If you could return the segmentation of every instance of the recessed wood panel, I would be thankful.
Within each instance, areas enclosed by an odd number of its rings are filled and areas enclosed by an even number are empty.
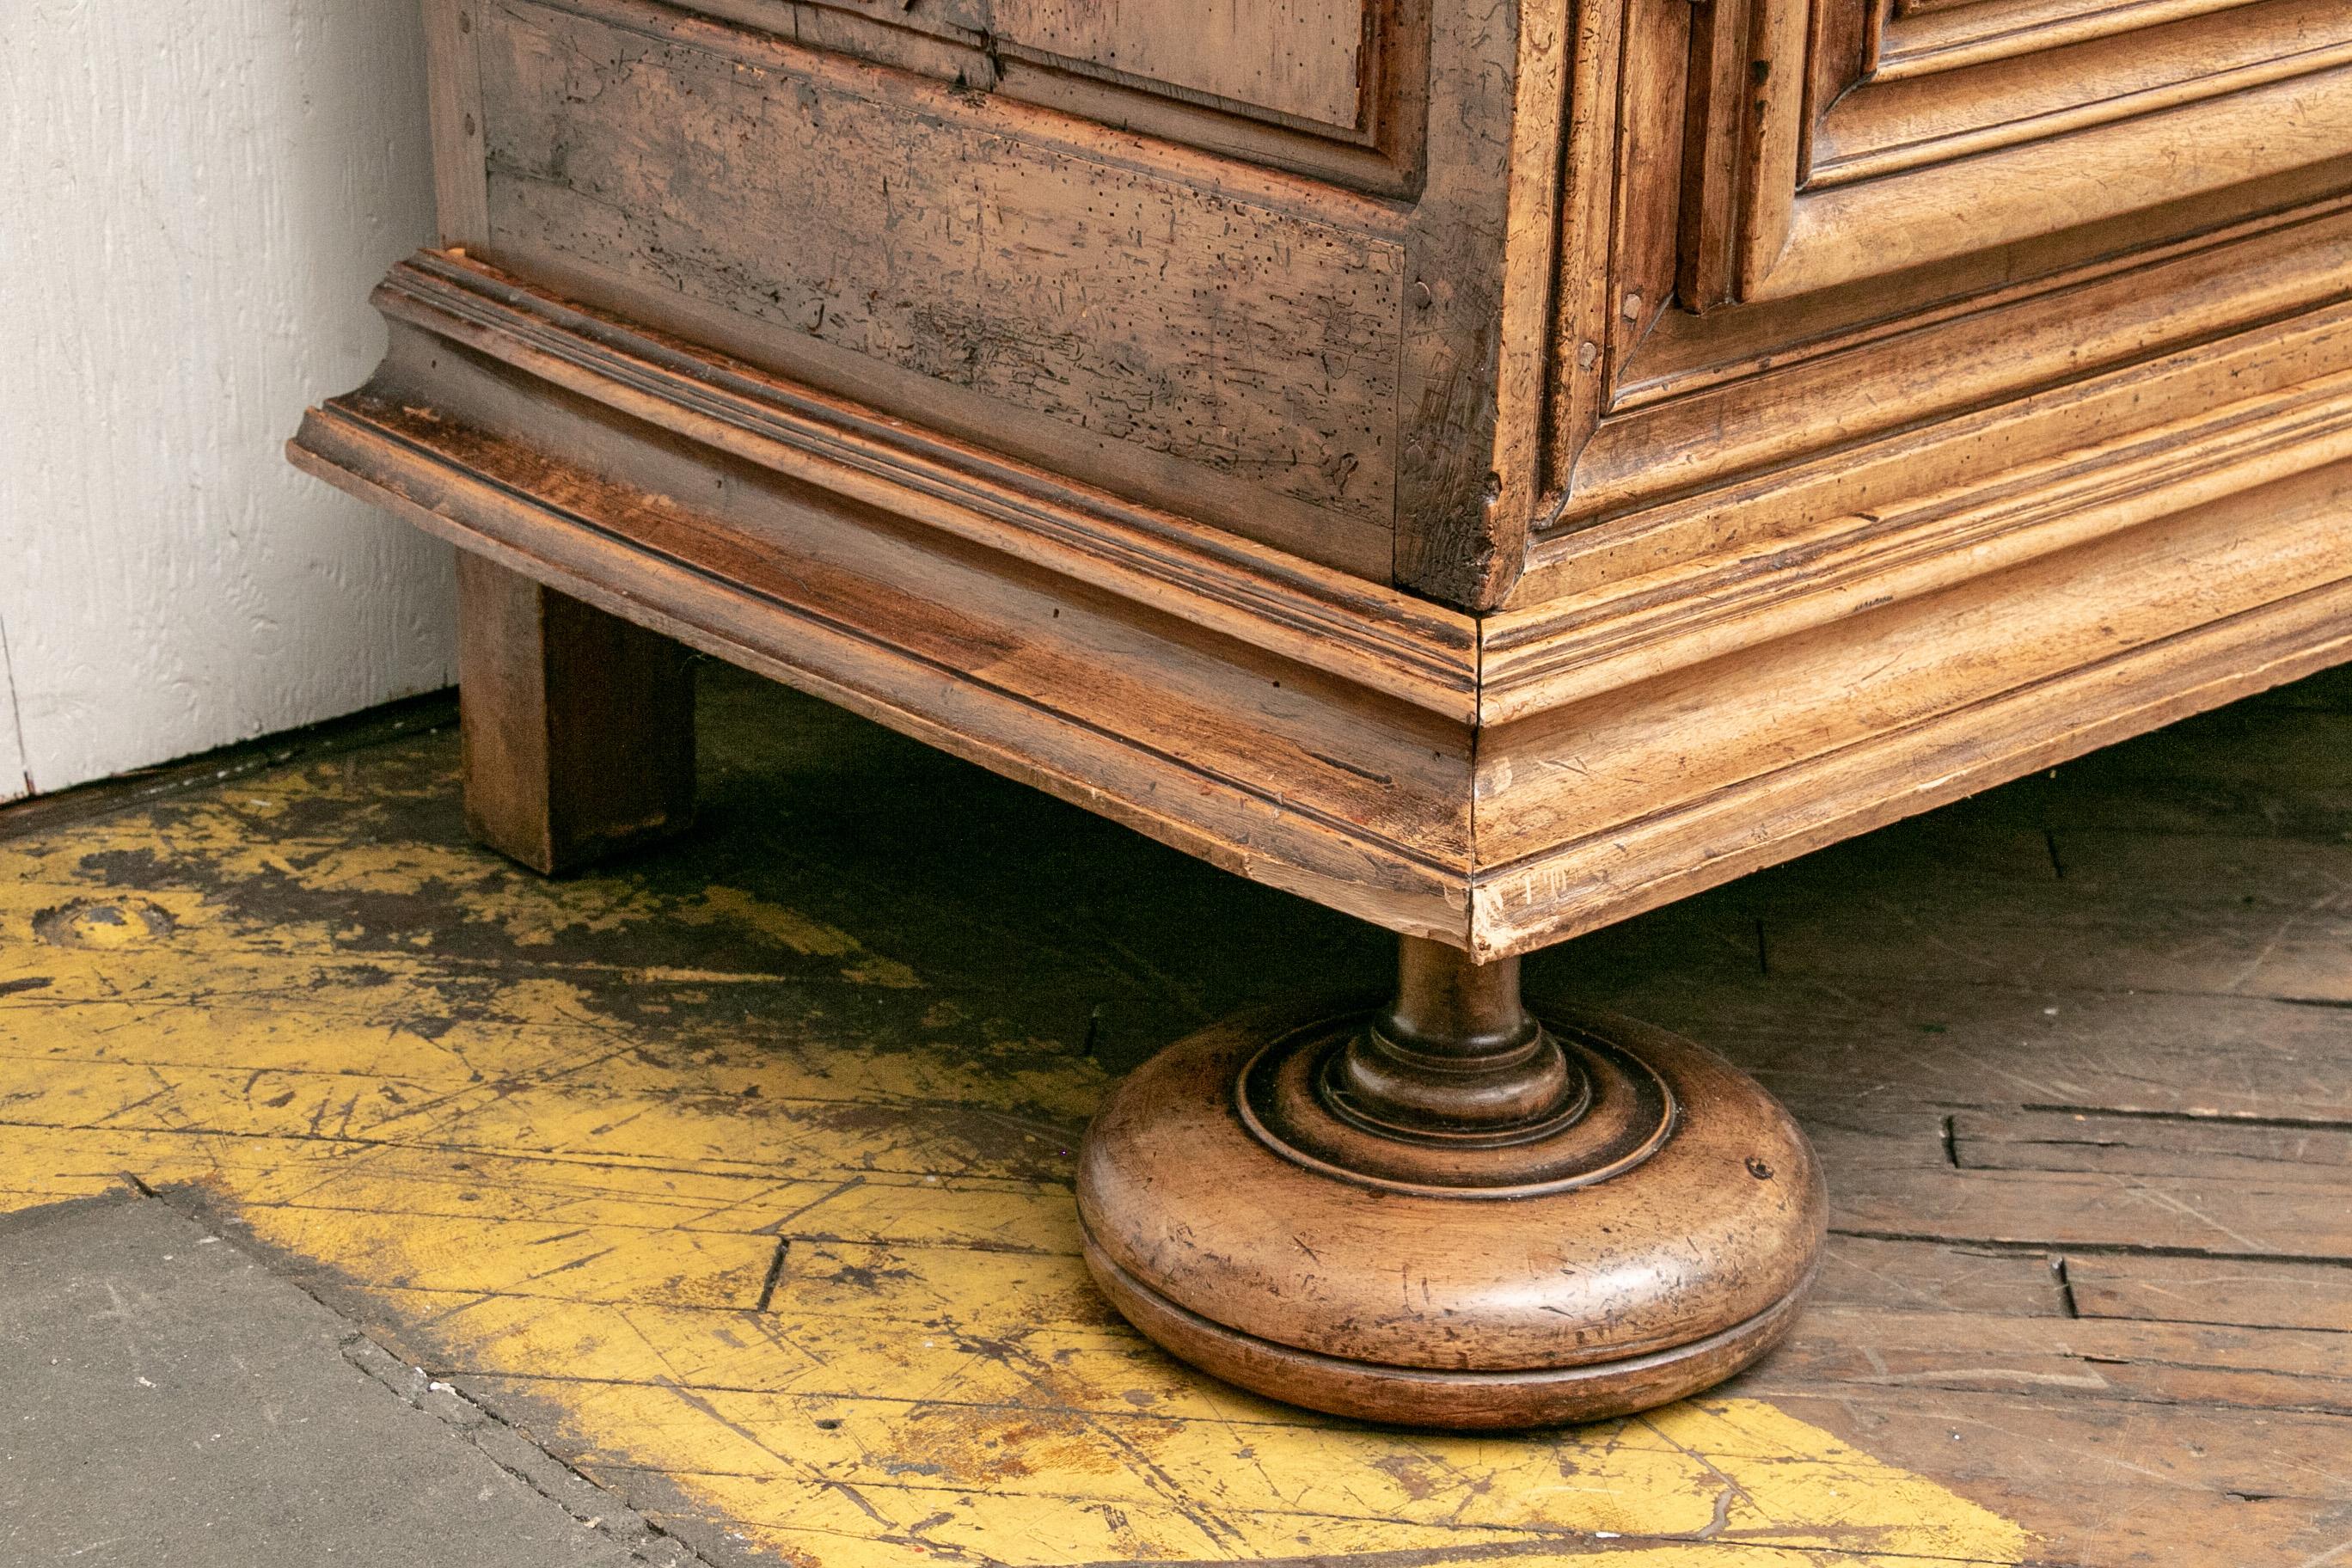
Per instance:
[[[2010,19],[2035,46],[2015,53],[1913,51],[1906,72],[1866,60],[1845,83],[1804,68],[1807,30],[1774,21],[1811,14],[1814,32],[1843,33],[1830,19],[1870,7],[1865,0],[1759,0],[1749,42],[1769,62],[1760,91],[1717,103],[1710,111],[1754,123],[1736,135],[1756,150],[1738,233],[1735,298],[1780,299],[2079,232],[2080,245],[2051,247],[2053,260],[2158,241],[2247,216],[2275,198],[2265,184],[2352,155],[2352,10],[2336,0],[2270,0],[2224,6],[2059,6]],[[1916,47],[1916,25],[1926,16],[1963,17],[1995,0],[1895,18],[1881,43]],[[2175,204],[2192,204],[2182,214],[2142,218]]]
[[[1037,61],[1110,76],[1143,89],[1216,99],[1233,107],[1351,132],[1365,123],[1367,66],[1385,39],[1380,25],[1385,12],[1371,0],[1198,0],[1178,6],[1158,0],[945,0],[944,4],[908,5],[908,0],[719,0],[715,7],[706,0],[702,8],[733,12],[763,6],[773,12],[825,10],[865,17],[889,26],[980,45],[1001,60],[1008,52]]]
[[[1681,190],[1679,304],[1700,314],[1729,303],[1792,299],[1871,279],[1889,280],[1858,303],[1884,315],[2218,227],[2339,189],[2352,152],[2352,10],[2336,0],[2159,0],[2095,6],[2082,0],[1974,0],[1882,10],[1884,0],[1727,0],[1691,17],[1686,74],[1629,73],[1619,118],[1636,132],[1614,172],[1638,201],[1643,182],[1673,181]],[[1667,120],[1651,96],[1683,106],[1679,149],[1638,130]],[[1619,0],[1629,40],[1645,0]]]
[[[2343,0],[2275,0],[2254,10],[2221,10],[2126,36],[2044,47],[1968,67],[1874,74],[1864,85],[1843,94],[1822,112],[1815,129],[1806,178],[1810,189],[1891,174],[2204,104],[2352,60],[2352,31]]]
[[[958,89],[1048,106],[1082,119],[1383,194],[1404,194],[1415,181],[1426,116],[1428,17],[1424,0],[1200,0],[1181,6],[1149,0],[659,0],[665,9],[733,21],[811,48],[833,51],[954,84]]]
[[[2352,191],[2352,7],[2329,0],[1728,0],[1696,9],[1612,0],[1591,37],[1621,58],[1610,143],[1582,153],[1596,205],[1637,218],[1612,236],[1571,226],[1563,236],[1549,531],[1557,535],[1872,437],[2080,381],[2116,363],[2107,347],[2128,337],[2134,354],[2155,354],[2266,320],[2276,273],[2304,309],[2330,304],[2345,289],[2340,236],[2324,221]],[[1980,360],[1973,349],[2025,331],[2034,350]],[[1671,264],[1656,241],[1662,228],[1677,236]]]
[[[2299,75],[2050,138],[2021,141],[1984,153],[1907,168],[1874,183],[1827,185],[1797,197],[1780,253],[1757,258],[1744,297],[1752,300],[1783,299],[1911,269],[1949,263],[2076,233],[2077,244],[2048,246],[2055,261],[2169,240],[2205,226],[2249,216],[2273,203],[2266,184],[2308,172],[2317,177],[2308,194],[2324,195],[2343,177],[2326,166],[2352,155],[2352,46],[2344,63],[2315,75]]]
[[[1004,40],[1121,76],[1211,95],[1314,123],[1353,129],[1363,117],[1362,73],[1372,8],[1363,0],[1202,0],[1173,6],[1161,0],[994,0],[994,34]]]

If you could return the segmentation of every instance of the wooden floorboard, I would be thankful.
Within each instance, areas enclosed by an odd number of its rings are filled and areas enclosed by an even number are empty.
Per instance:
[[[1255,1400],[1170,1363],[1108,1313],[1078,1269],[1067,1183],[1076,1131],[1114,1075],[1209,1019],[1300,985],[1377,984],[1390,954],[1378,933],[1182,858],[792,694],[717,669],[705,672],[702,826],[689,840],[583,878],[541,883],[465,843],[446,701],[0,812],[0,1210],[141,1184],[205,1213],[719,1560],[851,1566],[1255,1561],[1387,1568],[1601,1556],[1685,1568],[1938,1563],[2352,1566],[2352,672],[2332,672],[1664,910],[1532,961],[1533,984],[1689,1033],[1758,1073],[1807,1123],[1831,1173],[1833,1235],[1818,1291],[1787,1347],[1723,1391],[1632,1423],[1481,1440],[1355,1428]]]

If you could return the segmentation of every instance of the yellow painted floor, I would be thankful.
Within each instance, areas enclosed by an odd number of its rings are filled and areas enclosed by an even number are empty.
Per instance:
[[[2091,1560],[2011,1521],[1999,1489],[1930,1479],[1913,1453],[1874,1456],[1821,1401],[1776,1398],[1769,1378],[1633,1420],[1523,1436],[1467,1438],[1355,1427],[1266,1403],[1191,1373],[1139,1341],[1095,1297],[1079,1261],[1068,1186],[1075,1137],[1116,1067],[1227,1008],[1306,979],[1357,979],[1379,966],[1379,941],[784,693],[719,672],[706,682],[706,823],[692,842],[566,882],[543,882],[464,842],[446,712],[227,777],[0,826],[0,1208],[141,1185],[185,1189],[398,1347],[706,1550],[816,1565],[1306,1561],[1395,1565],[1584,1556],[1701,1568]],[[1612,954],[1688,941],[1702,970],[1748,964],[1745,905],[1631,934]],[[2035,1304],[2001,1321],[2066,1323]]]

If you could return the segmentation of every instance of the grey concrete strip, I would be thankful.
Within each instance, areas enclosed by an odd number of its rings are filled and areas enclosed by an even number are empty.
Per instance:
[[[695,1556],[479,1408],[400,1363],[311,1297],[193,1219],[154,1200],[70,1203],[0,1218],[0,1563],[14,1568],[247,1568],[273,1563],[395,1568],[683,1568]]]

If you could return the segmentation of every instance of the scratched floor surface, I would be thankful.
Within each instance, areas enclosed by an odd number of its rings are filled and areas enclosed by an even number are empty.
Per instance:
[[[1297,985],[1376,979],[1388,942],[797,697],[714,668],[704,681],[704,824],[689,841],[565,883],[541,882],[465,842],[450,709],[436,700],[213,763],[0,813],[0,1209],[139,1184],[184,1189],[400,1348],[719,1559],[809,1565],[1276,1561],[1409,1565],[1576,1558],[1685,1568],[1983,1563],[2352,1565],[2352,681],[2324,677],[1639,921],[1538,961],[1537,981],[1695,1035],[1759,1073],[1806,1121],[1831,1170],[1835,1233],[1826,1280],[1789,1347],[1719,1394],[1632,1421],[1474,1440],[1352,1427],[1264,1403],[1171,1364],[1105,1312],[1078,1266],[1068,1192],[1073,1141],[1110,1075],[1211,1017]]]

